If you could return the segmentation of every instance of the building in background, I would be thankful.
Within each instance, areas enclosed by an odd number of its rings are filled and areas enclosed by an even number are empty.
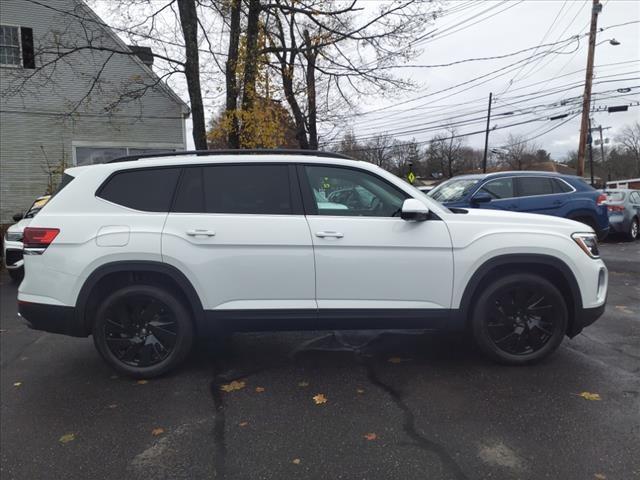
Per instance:
[[[189,108],[152,69],[154,57],[150,49],[138,46],[127,46],[82,0],[49,0],[45,2],[33,2],[21,0],[2,0],[0,7],[0,224],[10,223],[12,215],[27,208],[36,197],[50,191],[59,180],[61,171],[68,166],[98,163],[124,155],[148,152],[184,150],[186,145],[185,119],[189,116]]]

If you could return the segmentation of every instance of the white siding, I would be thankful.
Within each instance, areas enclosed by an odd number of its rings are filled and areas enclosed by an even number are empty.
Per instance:
[[[105,61],[112,53],[83,50],[70,55],[45,72],[41,71],[33,78],[29,79],[35,70],[8,68],[0,68],[0,223],[9,223],[13,214],[28,207],[35,197],[44,193],[47,186],[45,155],[52,165],[59,165],[63,157],[69,165],[73,161],[73,145],[150,146],[184,148],[184,118],[188,108],[144,66],[131,56],[114,53],[104,67]],[[99,22],[84,5],[75,0],[48,0],[47,5],[70,14],[64,14],[36,4],[19,0],[2,0],[0,23],[32,28],[36,53],[43,50],[51,51],[54,45],[65,47],[87,46],[87,32],[93,44],[119,51],[124,49]],[[141,97],[128,102],[117,102],[124,92],[131,92],[149,85]],[[56,56],[44,55],[36,56],[36,67],[41,66]],[[104,65],[99,81],[84,102],[79,103],[88,93],[97,74]],[[73,14],[88,18],[83,24]]]

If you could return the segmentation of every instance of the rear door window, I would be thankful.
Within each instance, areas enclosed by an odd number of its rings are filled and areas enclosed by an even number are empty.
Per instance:
[[[185,169],[173,208],[173,212],[194,213],[264,214],[279,215],[293,214],[288,164],[263,165],[245,164],[247,165],[212,165]]]
[[[564,181],[559,179],[553,178],[554,179],[550,179],[552,183],[554,193],[568,193],[573,191],[573,188]]]
[[[550,178],[544,177],[520,177],[518,180],[518,196],[522,197],[531,196],[554,194],[554,189]]]
[[[152,212],[168,212],[179,175],[180,169],[176,168],[149,168],[137,170],[126,170],[113,174],[97,192],[97,196],[113,203],[137,210]]]
[[[500,199],[511,198],[515,196],[514,191],[513,178],[502,178],[498,179],[492,180],[482,186],[480,190],[481,192],[488,193],[494,199]]]

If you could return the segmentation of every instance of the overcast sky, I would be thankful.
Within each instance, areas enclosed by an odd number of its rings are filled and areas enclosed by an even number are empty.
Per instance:
[[[580,123],[580,100],[583,90],[592,0],[460,0],[440,3],[447,15],[437,20],[426,33],[433,30],[421,43],[422,54],[409,64],[417,67],[398,69],[397,74],[415,80],[417,91],[403,93],[393,98],[368,98],[363,100],[351,123],[355,134],[364,138],[382,132],[389,132],[398,138],[426,143],[442,126],[458,121],[457,130],[460,134],[484,130],[489,91],[494,94],[492,127],[498,128],[490,134],[490,149],[504,144],[508,134],[523,135],[549,151],[555,160],[563,160],[569,151],[577,149]],[[597,26],[605,29],[598,33],[595,60],[594,87],[595,109],[601,109],[612,105],[639,104],[640,94],[640,0],[602,0],[603,6]],[[613,140],[622,127],[640,119],[640,107],[632,105],[627,112],[614,113],[598,112],[593,114],[594,126],[612,127],[604,133]],[[461,60],[510,54],[525,49],[530,49],[520,54],[494,60],[466,62],[442,68],[426,68],[417,66],[452,63]],[[484,134],[466,136],[466,143],[479,149],[484,143]],[[110,22],[108,8],[101,8],[102,0],[93,4],[105,21]],[[612,37],[621,44],[614,46],[607,43]],[[222,105],[212,105],[208,117]],[[186,98],[185,91],[178,84],[177,91]],[[566,115],[555,121],[548,117]],[[534,49],[541,44],[553,45]],[[194,147],[190,134],[189,146]],[[374,0],[364,3],[373,6]],[[628,92],[617,90],[631,88]]]

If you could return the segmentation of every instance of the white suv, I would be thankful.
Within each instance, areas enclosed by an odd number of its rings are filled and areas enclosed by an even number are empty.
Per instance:
[[[106,164],[67,169],[63,186],[24,232],[26,276],[18,292],[19,312],[33,328],[76,336],[93,335],[98,352],[117,370],[140,378],[162,374],[184,359],[195,337],[226,329],[236,330],[413,328],[470,331],[481,349],[495,360],[518,365],[538,360],[555,350],[565,335],[573,337],[603,313],[607,292],[607,269],[599,257],[596,236],[586,225],[557,217],[478,209],[447,209],[397,177],[373,165],[322,152],[244,151],[236,152],[196,152],[124,159]]]

